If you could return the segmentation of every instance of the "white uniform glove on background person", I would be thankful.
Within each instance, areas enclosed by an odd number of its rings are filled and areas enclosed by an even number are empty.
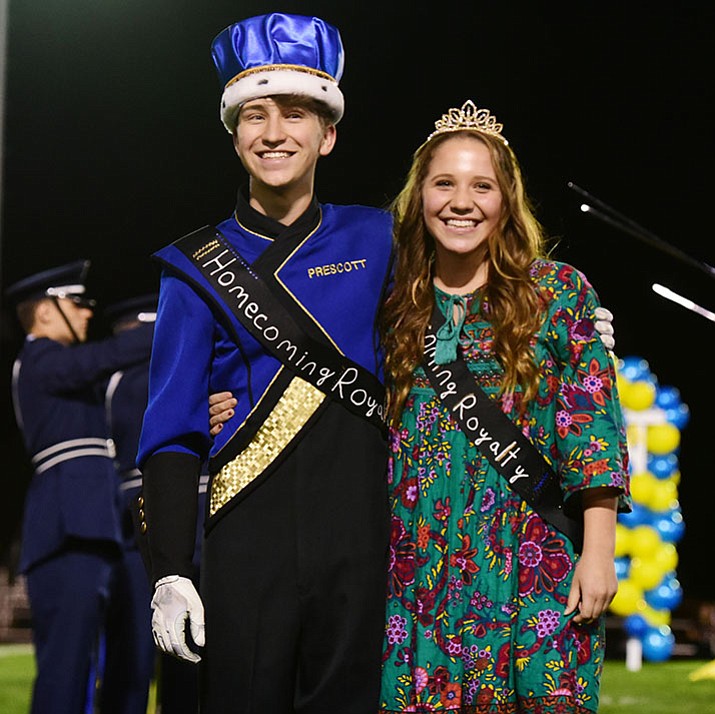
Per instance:
[[[186,577],[171,575],[157,581],[151,607],[153,611],[152,620],[152,630],[155,643],[163,651],[184,660],[196,663],[202,658],[188,647],[185,636],[185,622],[188,617],[192,638],[197,646],[203,647],[205,642],[204,610],[202,602],[192,581]]]

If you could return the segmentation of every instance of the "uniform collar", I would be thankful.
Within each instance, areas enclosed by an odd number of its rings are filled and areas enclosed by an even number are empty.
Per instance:
[[[248,185],[244,185],[239,189],[235,213],[236,218],[242,226],[255,233],[275,240],[285,231],[288,226],[276,220],[261,213],[249,205]],[[310,204],[303,214],[290,225],[291,234],[298,232],[306,236],[316,228],[320,220],[320,208],[317,198],[313,195]]]

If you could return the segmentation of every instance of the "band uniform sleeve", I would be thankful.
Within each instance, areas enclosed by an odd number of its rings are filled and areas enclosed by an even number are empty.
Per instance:
[[[207,457],[211,444],[208,409],[209,381],[213,352],[214,330],[214,318],[210,309],[191,287],[178,278],[166,273],[162,277],[150,368],[148,404],[144,417],[136,465],[141,469],[145,461],[154,453],[166,451],[192,454],[202,461]]]
[[[195,570],[192,560],[195,548],[198,501],[197,496],[201,462],[191,454],[163,452],[149,457],[144,467],[142,493],[139,499],[139,544],[145,538],[145,548],[141,548],[151,584],[168,575],[180,575],[191,579]]]
[[[144,417],[136,463],[143,473],[142,505],[143,519],[140,525],[140,535],[146,538],[148,566],[152,583],[164,576],[177,574],[189,577],[193,574],[192,558],[194,550],[200,464],[207,458],[210,447],[208,404],[208,388],[214,342],[214,318],[210,309],[188,284],[166,272],[162,276],[150,369],[148,402]]]

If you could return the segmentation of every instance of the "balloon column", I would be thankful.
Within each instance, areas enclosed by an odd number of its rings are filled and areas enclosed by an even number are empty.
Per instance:
[[[618,515],[616,539],[616,566],[619,583],[619,590],[610,607],[613,613],[624,618],[623,624],[630,641],[639,641],[643,659],[655,662],[669,660],[674,646],[674,637],[670,628],[671,613],[681,602],[683,593],[676,576],[678,558],[676,544],[684,534],[684,522],[678,499],[678,486],[680,477],[678,457],[681,431],[688,423],[689,411],[676,388],[659,385],[646,360],[638,357],[626,357],[618,361],[617,377],[619,393],[626,423],[631,464],[631,491],[633,502],[632,513]]]

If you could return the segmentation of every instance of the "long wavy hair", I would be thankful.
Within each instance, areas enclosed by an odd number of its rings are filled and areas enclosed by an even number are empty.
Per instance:
[[[423,144],[416,152],[404,187],[392,204],[394,219],[395,275],[394,286],[383,307],[381,315],[381,336],[385,352],[385,369],[387,388],[387,415],[392,424],[397,422],[413,382],[413,372],[422,359],[425,333],[433,310],[435,297],[433,288],[435,243],[423,220],[422,190],[433,157],[438,147],[456,137],[467,136],[484,144],[489,151],[502,197],[501,217],[487,241],[488,276],[482,303],[494,330],[493,349],[504,370],[501,394],[513,394],[519,385],[522,389],[521,410],[535,396],[538,388],[538,374],[533,355],[532,339],[544,320],[544,307],[529,274],[532,261],[546,255],[546,240],[541,226],[535,216],[525,191],[520,166],[511,148],[498,138],[470,130],[440,134]]]

